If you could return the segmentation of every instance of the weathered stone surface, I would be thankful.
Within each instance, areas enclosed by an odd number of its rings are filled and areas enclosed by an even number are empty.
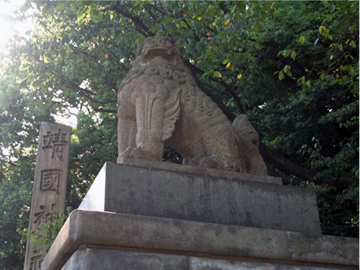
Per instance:
[[[260,153],[259,148],[259,136],[256,130],[251,124],[248,119],[246,115],[242,114],[238,115],[232,124],[234,128],[240,139],[239,141],[240,145],[240,148],[244,154],[244,159],[246,163],[247,169],[246,167],[246,172],[257,175],[267,175],[267,168],[265,163]]]
[[[285,265],[277,265],[277,266],[276,270],[323,270],[340,269],[346,269],[348,268],[336,266],[332,267],[321,267],[303,266]]]
[[[199,175],[210,175],[214,177],[219,177],[233,179],[240,179],[248,181],[268,183],[282,185],[282,179],[278,177],[267,176],[236,172],[209,168],[203,167],[196,167],[192,166],[175,164],[175,163],[156,161],[152,161],[143,159],[129,158],[124,157],[123,160],[126,160],[122,163],[129,165],[140,167],[159,169],[177,172],[189,173]]]
[[[190,270],[322,270],[339,269],[336,267],[328,268],[308,266],[296,266],[282,265],[270,263],[254,262],[249,262],[229,260],[217,259],[205,258],[191,257]]]
[[[238,179],[213,176],[209,174],[201,175],[131,166],[107,162],[101,171],[79,207],[81,209],[104,211],[188,220],[235,225],[303,232],[311,234],[320,234],[320,224],[315,194],[313,190],[309,189],[246,181],[247,174],[239,174]]]
[[[191,266],[190,270],[261,270],[277,270],[275,264],[268,263],[254,262],[248,262],[229,260],[217,259],[205,258],[191,257]]]
[[[205,93],[201,91],[183,64],[179,49],[171,38],[159,37],[150,37],[139,47],[133,67],[120,87],[118,97],[118,135],[119,163],[125,163],[132,158],[144,159],[151,161],[161,161],[163,156],[164,142],[176,150],[184,157],[183,163],[188,165],[229,170],[260,175],[267,175],[267,169],[258,150],[257,142],[258,138],[255,129],[247,122],[242,121],[246,116],[241,117],[241,122],[246,125],[237,125],[240,129],[240,133],[237,133],[221,110],[217,106]]]
[[[66,126],[57,124],[42,122],[40,129],[40,135],[33,189],[29,226],[29,231],[34,230],[40,235],[45,236],[46,230],[38,227],[48,222],[53,222],[59,218],[59,214],[54,214],[53,210],[64,214],[65,206],[65,202],[68,162],[70,143],[71,129]],[[30,234],[30,238],[27,242],[24,270],[39,270],[41,266],[41,262],[45,256],[47,251],[45,247],[41,247],[31,241],[32,237]]]
[[[86,246],[82,246],[73,254],[61,270],[98,270],[102,269],[111,270],[194,270],[318,270],[347,269],[342,267],[330,268],[307,266],[282,265],[271,263],[217,259],[175,255],[155,253],[142,252],[107,249]]]
[[[193,257],[203,257],[252,262],[257,262],[304,267],[313,267],[358,269],[359,250],[358,239],[329,236],[312,236],[304,234],[291,232],[236,226],[151,217],[79,210],[75,210],[69,217],[44,260],[41,269],[54,270],[60,269],[80,246],[101,246],[110,249],[120,249],[135,250],[139,252],[163,253]]]
[[[75,252],[61,270],[98,270],[102,269],[111,270],[170,270],[176,269],[181,270],[188,270],[188,259],[186,256],[162,254],[157,254],[141,252],[95,248],[82,247]]]

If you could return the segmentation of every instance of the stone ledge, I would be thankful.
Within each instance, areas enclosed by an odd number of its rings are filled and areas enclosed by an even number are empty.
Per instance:
[[[358,269],[359,248],[358,239],[329,236],[316,236],[292,232],[199,222],[171,219],[93,211],[75,210],[70,216],[63,227],[42,263],[42,269],[53,270],[59,270],[77,249],[82,245],[99,246],[107,248],[133,250],[155,253],[166,253],[201,257],[222,258],[236,260],[247,260],[295,265],[309,265],[317,267],[324,267]]]
[[[230,171],[200,167],[190,166],[167,162],[151,161],[143,159],[131,158],[122,158],[122,164],[130,165],[136,167],[143,167],[148,168],[152,170],[156,170],[158,169],[171,171],[176,172],[183,172],[192,174],[197,175],[209,175],[213,177],[221,177],[229,179],[241,179],[247,181],[267,183],[282,185],[282,179],[278,177],[266,176],[261,176]]]

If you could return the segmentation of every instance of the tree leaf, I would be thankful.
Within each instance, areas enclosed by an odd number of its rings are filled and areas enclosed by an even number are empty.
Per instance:
[[[103,20],[102,15],[103,14],[99,13],[95,15],[90,16],[92,17],[91,18],[94,23],[98,23],[102,21]]]
[[[86,12],[88,8],[85,4],[83,7],[79,8],[78,13],[77,11],[77,16],[79,22],[79,17],[83,17],[82,18],[86,15]]]
[[[294,51],[292,51],[290,55],[290,56],[294,61],[296,57],[296,52]]]
[[[157,30],[157,26],[154,26],[150,28],[149,31],[153,33],[155,33]]]
[[[299,40],[302,45],[305,41],[305,36],[301,36],[299,39]]]
[[[205,77],[210,74],[214,72],[212,71],[208,71],[204,73],[203,72],[202,77]]]
[[[285,77],[284,72],[282,71],[280,71],[278,76],[279,80],[283,80]]]
[[[218,77],[221,78],[222,76],[222,74],[218,71],[216,71],[213,73],[214,77]]]

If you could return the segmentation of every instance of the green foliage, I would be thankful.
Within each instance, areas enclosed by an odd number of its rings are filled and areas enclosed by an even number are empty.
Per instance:
[[[232,114],[246,113],[259,133],[263,143],[278,154],[306,169],[316,171],[314,178],[300,178],[303,183],[317,192],[323,233],[350,236],[358,236],[358,151],[359,121],[358,102],[359,54],[358,2],[352,1],[294,1],[290,2],[242,1],[97,1],[26,2],[20,11],[20,15],[31,7],[37,11],[31,15],[36,22],[36,27],[29,39],[19,36],[14,38],[10,47],[0,53],[0,182],[1,207],[0,230],[1,269],[20,269],[25,244],[21,238],[25,231],[30,201],[30,192],[37,146],[35,141],[41,121],[54,122],[54,116],[77,115],[77,127],[73,129],[70,153],[67,205],[76,208],[105,161],[116,161],[116,108],[117,90],[132,64],[139,44],[148,36],[172,36],[183,55],[183,59],[201,85],[226,111],[231,118]],[[296,179],[294,171],[268,163],[268,169]],[[163,159],[181,163],[181,157],[167,147]],[[337,189],[331,179],[346,180],[351,184],[343,190]],[[313,184],[322,176],[329,180],[320,185]]]
[[[317,194],[319,213],[322,225],[322,230],[323,234],[335,234],[341,236],[354,237],[358,237],[359,219],[358,207],[359,203],[359,188],[347,189],[341,193],[337,193],[333,187],[326,185],[315,185],[312,183],[305,183],[304,186],[314,188]]]
[[[26,162],[19,161],[17,167],[13,169],[11,173],[7,173],[9,178],[3,178],[0,184],[0,267],[2,269],[22,269],[23,265],[18,262],[23,262],[25,253],[26,239],[22,234],[21,231],[28,227],[29,207],[31,200],[31,196],[30,191],[32,187],[31,182],[33,172],[33,168]]]
[[[40,246],[39,250],[46,249],[46,250],[50,248],[52,244],[59,232],[68,216],[69,215],[62,214],[58,211],[51,211],[51,215],[54,217],[54,221],[45,223],[46,224],[40,224],[39,229],[40,230],[31,230],[30,234],[31,236],[31,241],[35,243],[39,246]],[[68,207],[68,213],[70,213],[72,209],[71,207]],[[28,242],[29,240],[30,238],[28,238]]]
[[[106,114],[102,119],[94,114],[85,114],[84,112],[80,112],[77,116],[78,120],[77,128],[73,132],[71,140],[68,183],[67,190],[67,205],[73,208],[77,208],[88,189],[103,165],[107,161],[116,162],[117,156],[116,129],[117,125],[117,120],[114,114]]]

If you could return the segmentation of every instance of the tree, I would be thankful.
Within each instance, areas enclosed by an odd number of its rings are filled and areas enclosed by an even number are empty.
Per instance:
[[[36,139],[41,121],[55,122],[54,115],[70,115],[74,107],[77,111],[78,125],[73,132],[70,159],[67,204],[75,208],[105,161],[116,161],[116,108],[117,90],[131,65],[138,45],[148,36],[172,36],[182,52],[184,61],[200,88],[211,97],[232,121],[238,113],[246,113],[262,138],[261,151],[272,175],[281,176],[286,185],[304,185],[317,190],[323,232],[327,234],[357,236],[358,232],[358,73],[358,5],[354,2],[335,1],[329,2],[171,2],[162,1],[120,2],[65,1],[61,2],[27,2],[20,11],[20,15],[31,7],[35,8],[36,27],[29,40],[20,36],[15,37],[10,50],[2,52],[0,88],[1,181],[0,190],[14,213],[20,213],[30,205],[29,196],[21,193],[31,185],[31,172],[36,150]],[[18,243],[21,236],[12,230],[7,236],[1,236],[4,241]],[[18,191],[24,199],[19,205],[9,198]],[[2,256],[7,263],[15,252],[15,247]],[[22,229],[27,227],[24,214],[16,228]],[[11,218],[6,217],[8,224],[16,225],[17,219],[15,214]],[[164,157],[174,159],[174,153],[169,149]]]

